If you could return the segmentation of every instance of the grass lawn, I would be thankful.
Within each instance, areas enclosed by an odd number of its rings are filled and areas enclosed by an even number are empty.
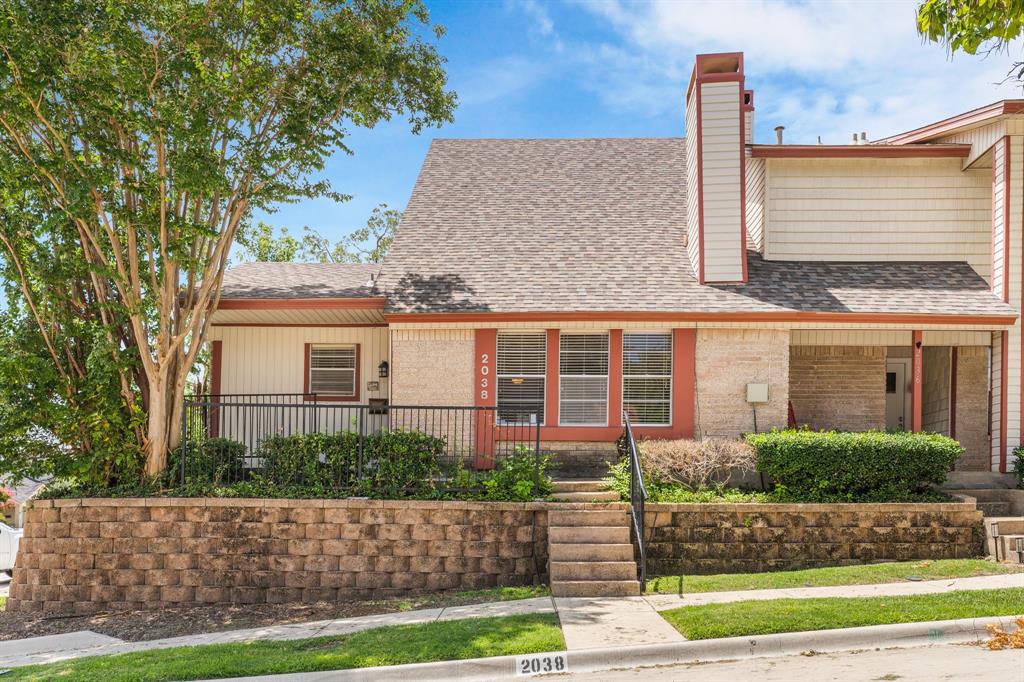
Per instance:
[[[683,576],[683,593],[824,586],[851,585],[902,582],[911,577],[927,580],[957,578],[1019,572],[1019,569],[980,559],[955,559],[927,561],[885,563],[764,573],[728,574]],[[679,576],[666,576],[648,579],[647,591],[658,593],[679,593]]]
[[[469,619],[377,628],[349,635],[277,642],[266,641],[168,649],[89,658],[18,668],[3,676],[4,682],[16,680],[74,680],[78,682],[149,682],[204,679],[357,668],[563,650],[565,646],[556,614],[532,614],[519,616]]]
[[[883,624],[918,622],[976,617],[1024,614],[1024,589],[1007,589],[960,591],[941,594],[894,597],[786,599],[689,606],[661,612],[662,616],[687,638],[693,640],[775,633],[820,630]]]

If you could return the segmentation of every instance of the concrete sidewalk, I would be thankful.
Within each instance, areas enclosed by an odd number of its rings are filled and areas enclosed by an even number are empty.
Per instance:
[[[817,587],[696,593],[690,594],[646,594],[644,598],[657,611],[693,605],[759,600],[839,597],[843,598],[935,594],[956,591],[1010,588],[1024,588],[1024,572],[1019,573],[928,581]]]
[[[554,613],[555,609],[550,596],[530,599],[392,613],[353,618],[281,625],[185,636],[138,642],[129,642],[87,631],[0,642],[0,668],[14,667],[91,656],[127,653],[147,650],[262,640],[289,640],[348,634],[373,628],[396,625],[419,624],[439,621],[541,613]]]

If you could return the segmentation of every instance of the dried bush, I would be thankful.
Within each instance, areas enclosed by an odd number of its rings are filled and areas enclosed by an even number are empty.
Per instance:
[[[646,440],[639,444],[645,466],[652,476],[697,489],[726,485],[736,470],[753,470],[756,464],[755,451],[750,445],[740,440],[720,439],[713,438],[702,440]]]
[[[991,638],[986,644],[987,648],[991,650],[1001,650],[1009,648],[1016,649],[1024,649],[1024,617],[1018,617],[1014,620],[1017,626],[1015,632],[1009,633],[997,626],[991,624],[986,626],[990,634]]]

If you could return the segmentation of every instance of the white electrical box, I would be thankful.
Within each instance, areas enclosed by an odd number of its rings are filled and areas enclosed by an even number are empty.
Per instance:
[[[750,383],[746,385],[747,391],[747,397],[746,399],[748,403],[767,403],[769,400],[769,387],[767,383]]]

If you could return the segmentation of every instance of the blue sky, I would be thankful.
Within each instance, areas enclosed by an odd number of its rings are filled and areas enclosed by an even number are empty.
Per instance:
[[[923,45],[914,28],[915,2],[845,2],[683,1],[557,0],[427,1],[434,20],[449,30],[437,45],[448,60],[449,80],[461,99],[452,124],[414,136],[401,120],[353,133],[348,143],[355,155],[335,154],[325,172],[337,190],[354,196],[347,204],[311,200],[256,217],[299,234],[306,224],[336,238],[364,224],[372,208],[381,202],[404,209],[431,139],[435,137],[614,137],[683,135],[682,103],[694,53],[743,50],[748,87],[755,90],[756,142],[771,142],[775,125],[786,125],[786,142],[846,143],[854,131],[866,131],[870,139],[882,137],[1000,99],[1022,96],[1013,85],[997,86],[1020,49],[986,58],[959,55],[951,59],[940,46]]]

